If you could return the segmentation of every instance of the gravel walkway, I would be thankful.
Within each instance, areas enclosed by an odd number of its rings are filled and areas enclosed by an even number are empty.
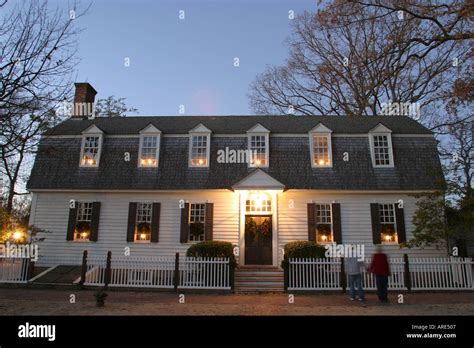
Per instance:
[[[474,315],[474,292],[438,293],[420,293],[404,294],[404,304],[397,304],[397,294],[390,295],[391,305],[379,305],[374,294],[367,294],[367,303],[363,305],[356,301],[349,301],[348,296],[341,294],[295,294],[294,303],[289,303],[289,294],[209,294],[185,293],[185,303],[179,303],[179,293],[156,292],[109,291],[104,308],[95,307],[94,290],[82,290],[78,291],[49,289],[13,289],[1,288],[0,293],[0,315]],[[70,303],[71,294],[75,294],[75,303]]]

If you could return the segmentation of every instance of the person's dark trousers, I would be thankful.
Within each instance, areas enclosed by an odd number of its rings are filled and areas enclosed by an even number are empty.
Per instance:
[[[380,301],[388,301],[388,276],[378,276],[377,274],[376,279],[376,284],[378,297]]]

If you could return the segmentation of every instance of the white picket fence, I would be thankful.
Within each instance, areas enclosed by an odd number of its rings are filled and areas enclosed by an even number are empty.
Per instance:
[[[409,264],[412,287],[413,290],[436,290],[440,289],[449,290],[474,289],[473,278],[473,262],[471,258],[458,258],[452,257],[450,258],[419,258],[410,260]]]
[[[404,278],[405,274],[404,266],[404,262],[403,258],[390,258],[389,262],[390,264],[390,274],[388,280],[388,289],[406,289]],[[366,271],[362,273],[363,288],[369,290],[376,290],[376,283],[374,274]],[[371,263],[371,259],[365,259],[365,269],[367,269]],[[349,284],[348,275],[346,284]]]
[[[473,275],[473,262],[471,258],[452,258],[409,258],[409,269],[411,284],[411,290],[474,290]],[[341,278],[341,260],[337,258],[325,259],[313,259],[291,258],[289,262],[288,277],[288,290],[337,290],[342,289]],[[390,258],[390,264],[389,289],[396,289],[403,290],[408,288],[405,282],[405,264],[403,258]],[[363,288],[369,290],[376,290],[375,276],[365,270],[362,274]],[[370,265],[370,259],[366,259],[366,266]]]
[[[15,257],[15,258],[0,256],[0,283],[27,283],[28,279],[28,267],[30,260],[29,258]]]
[[[174,287],[175,256],[164,257],[127,257],[111,258],[110,279],[108,286],[113,287],[126,287],[159,288],[167,289]],[[227,290],[231,288],[230,281],[230,267],[228,258],[200,258],[186,257],[179,260],[179,281],[178,288]],[[97,286],[105,286],[107,257],[91,257],[87,259],[87,270],[84,285]]]
[[[230,275],[229,258],[190,258],[186,257],[180,264],[180,283],[179,287],[193,289],[231,289],[230,280]]]
[[[289,281],[288,290],[334,290],[341,289],[340,279],[341,267],[340,259],[328,259],[298,258],[291,258],[289,261]]]

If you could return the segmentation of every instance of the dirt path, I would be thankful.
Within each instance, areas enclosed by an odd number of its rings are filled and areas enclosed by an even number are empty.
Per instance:
[[[179,303],[179,293],[116,291],[110,291],[104,308],[95,307],[94,291],[90,290],[73,291],[67,290],[17,289],[0,289],[0,315],[7,315],[474,315],[474,293],[424,293],[404,294],[404,304],[397,304],[397,294],[391,294],[391,305],[379,305],[374,294],[368,294],[365,307],[356,301],[349,301],[347,295],[337,294],[328,294],[306,295],[295,294],[294,303],[289,303],[288,294],[201,294],[191,293],[185,294],[185,303]],[[75,296],[75,303],[70,303],[71,294]]]

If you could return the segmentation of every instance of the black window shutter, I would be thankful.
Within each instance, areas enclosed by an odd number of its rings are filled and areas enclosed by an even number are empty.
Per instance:
[[[151,242],[155,242],[155,243],[159,241],[159,230],[160,214],[160,210],[161,206],[160,203],[153,203],[152,208],[152,212],[151,233]]]
[[[181,216],[180,237],[180,243],[186,243],[188,242],[189,228],[189,203],[185,203],[183,208],[181,210]]]
[[[135,202],[130,202],[129,205],[128,221],[127,230],[127,239],[126,237],[127,242],[133,242],[134,240],[135,228],[137,209],[137,203]]]
[[[376,244],[380,244],[381,242],[380,228],[379,207],[378,203],[371,203],[370,205],[371,213],[372,227],[373,243]]]
[[[213,240],[213,203],[206,203],[205,206],[205,240]]]
[[[332,213],[333,233],[333,241],[336,243],[340,244],[342,243],[341,212],[340,204],[338,203],[333,203],[332,206]]]
[[[98,239],[99,226],[100,216],[100,211],[101,203],[99,202],[93,202],[92,205],[91,229],[89,241],[97,241]]]
[[[397,229],[398,243],[402,243],[406,242],[406,233],[404,215],[404,209],[398,207],[398,203],[395,203],[395,209],[396,225]]]
[[[315,204],[313,203],[308,203],[307,206],[307,210],[308,230],[308,240],[311,241],[315,241],[316,238],[315,233],[316,222],[315,215]]]
[[[77,203],[78,205],[77,201],[74,208],[70,208],[69,211],[69,216],[68,223],[66,240],[73,240],[74,238],[74,231],[76,227],[77,211]]]

